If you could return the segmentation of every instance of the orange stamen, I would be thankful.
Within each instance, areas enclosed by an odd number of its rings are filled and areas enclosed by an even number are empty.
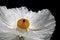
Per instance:
[[[29,21],[26,19],[22,19],[24,18],[20,19],[19,19],[17,23],[17,27],[21,29],[27,29],[29,26]]]

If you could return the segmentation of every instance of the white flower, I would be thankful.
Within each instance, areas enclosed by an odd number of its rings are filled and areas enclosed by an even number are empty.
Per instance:
[[[2,39],[4,39],[4,40],[11,40],[16,37],[18,34],[20,38],[22,36],[24,37],[24,40],[47,40],[48,39],[49,40],[50,36],[51,36],[54,30],[55,27],[55,19],[54,19],[54,16],[50,12],[48,9],[45,9],[37,12],[28,11],[28,9],[26,7],[20,7],[20,8],[11,8],[11,9],[8,9],[5,6],[0,6],[0,35],[1,35],[2,32],[3,36],[0,36],[0,37],[2,37],[2,38],[0,38],[0,40]],[[3,35],[6,33],[6,36]],[[7,35],[9,35],[7,36]],[[4,33],[4,34],[3,33]],[[13,36],[14,35],[14,36]],[[15,35],[16,35],[16,36]],[[4,36],[4,37],[3,36]],[[5,39],[6,38],[6,39]],[[47,38],[47,39],[46,39]]]

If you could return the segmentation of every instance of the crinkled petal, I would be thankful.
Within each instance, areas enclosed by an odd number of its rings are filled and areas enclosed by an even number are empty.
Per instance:
[[[42,10],[41,13],[41,15],[37,15],[35,19],[33,20],[35,20],[33,26],[34,28],[35,26],[35,30],[33,27],[32,30],[37,36],[40,36],[38,37],[45,40],[50,39],[51,36],[54,30],[56,25],[55,22],[54,16],[47,10]],[[40,18],[39,19],[39,17],[40,17]],[[34,24],[35,24],[35,25],[34,26]]]
[[[9,25],[15,22],[20,18],[21,18],[17,11],[19,10],[13,9],[15,8],[9,9],[8,9],[4,6],[1,7],[0,5],[0,16],[1,20],[8,24]]]
[[[24,37],[26,39],[24,40],[28,39],[31,40],[29,39],[33,40],[31,39],[36,40],[38,39],[39,40],[44,40],[38,37],[40,36],[37,36],[36,34],[29,30],[30,31],[28,31],[24,33],[18,33],[19,35]]]
[[[10,40],[14,39],[17,35],[8,33],[5,33],[1,32],[0,35],[0,40]],[[17,39],[16,38],[16,40],[17,40]]]
[[[0,34],[1,32],[6,33],[17,34],[16,29],[11,29],[7,27],[8,25],[3,22],[0,20]],[[9,27],[10,27],[11,26],[9,26]]]
[[[36,29],[40,28],[41,30],[42,26],[44,26],[51,22],[55,22],[54,17],[55,16],[51,15],[50,11],[46,9],[41,11],[40,11],[37,13],[35,13],[35,16],[33,12],[31,15],[33,14],[33,19],[31,16],[30,20],[31,18],[30,22],[31,20],[31,24],[30,28],[35,29]],[[29,17],[30,17],[30,16],[29,15]],[[50,21],[50,19],[51,19],[51,20]]]
[[[2,22],[2,21],[0,21],[0,40],[15,40],[15,38],[16,38],[16,40],[20,40],[19,37],[17,37],[18,35],[16,29],[11,29],[5,26],[9,26]],[[16,38],[17,37],[17,38]]]
[[[9,29],[11,28],[5,27],[8,26],[4,23],[0,21],[0,40],[10,40],[14,39],[17,35],[13,33],[16,33],[15,30]]]
[[[30,38],[24,37],[24,40],[42,40],[44,39],[34,38]]]

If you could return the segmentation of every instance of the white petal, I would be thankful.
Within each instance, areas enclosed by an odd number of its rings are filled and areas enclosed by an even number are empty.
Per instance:
[[[24,37],[24,40],[42,40],[44,39],[34,38],[30,38]]]
[[[15,30],[13,29],[11,29],[7,27],[8,25],[1,21],[0,22],[0,32],[9,33],[13,33],[14,35],[13,30],[15,33]]]
[[[54,19],[54,16],[52,14],[50,14],[50,12],[48,10],[46,11],[44,10],[42,12],[44,12],[44,13],[42,13],[43,15],[41,15],[41,16],[40,15],[37,15],[40,16],[41,18],[38,17],[39,18],[39,21],[36,21],[36,23],[34,23],[36,25],[36,28],[39,27],[38,29],[40,30],[37,30],[35,29],[36,31],[33,30],[34,33],[36,34],[37,36],[39,36],[39,38],[45,39],[43,40],[50,39],[55,27],[57,25],[55,24],[55,19]],[[38,19],[35,19],[38,20]],[[36,17],[37,18],[37,17]],[[35,27],[35,26],[34,27]]]
[[[18,13],[22,19],[23,18],[24,18],[27,13],[28,13],[28,9],[25,7],[19,7],[21,8],[16,8],[16,13]]]
[[[2,33],[4,32],[0,33],[0,40],[10,40],[14,39],[17,35],[8,33]]]
[[[7,8],[5,6],[1,7],[0,5],[0,20],[6,23],[7,19],[6,21],[6,16],[4,15],[8,13],[5,12],[6,9],[7,12]],[[5,10],[4,11],[4,9],[5,9]]]
[[[9,33],[16,34],[16,29],[11,29],[10,27],[12,26],[9,26],[9,25],[5,23],[0,20],[0,34],[1,32],[5,33]]]
[[[24,16],[28,13],[28,9],[25,7],[20,7],[22,8],[17,8],[21,11],[22,17],[26,17]]]
[[[31,25],[30,28],[33,29],[39,29],[37,28],[41,29],[42,27],[43,26],[44,26],[51,22],[55,22],[53,14],[52,16],[49,10],[48,12],[47,8],[46,10],[43,10],[37,13],[35,14],[37,15],[33,15],[33,18],[31,17],[32,20],[29,21],[31,21]],[[51,20],[50,21],[50,19],[51,19]]]
[[[22,32],[17,32],[18,35],[21,36],[29,38],[38,38],[38,36],[37,36],[31,31],[26,31],[28,32],[24,32],[20,33]]]
[[[10,23],[16,21],[21,18],[21,10],[17,9],[19,8],[14,9],[16,8],[8,9],[7,8],[2,6],[1,8],[0,6],[0,13],[1,17],[7,21],[8,21],[9,24],[12,24]]]

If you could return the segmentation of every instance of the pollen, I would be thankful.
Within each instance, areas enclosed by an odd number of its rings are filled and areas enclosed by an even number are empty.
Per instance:
[[[20,18],[17,22],[17,27],[21,29],[25,29],[24,30],[28,28],[30,24],[29,21],[29,20],[21,18],[21,20]]]

